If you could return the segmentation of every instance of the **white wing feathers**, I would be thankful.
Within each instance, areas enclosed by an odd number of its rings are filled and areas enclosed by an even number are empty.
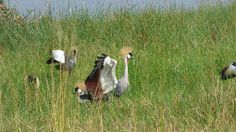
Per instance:
[[[57,61],[61,63],[65,63],[65,52],[61,50],[52,50],[52,54],[54,59]]]
[[[114,89],[114,85],[118,83],[117,79],[115,74],[116,70],[117,61],[113,59],[108,56],[107,56],[104,61],[102,70],[101,71],[100,76],[100,80],[102,87],[103,91],[103,95],[104,94],[108,93]]]

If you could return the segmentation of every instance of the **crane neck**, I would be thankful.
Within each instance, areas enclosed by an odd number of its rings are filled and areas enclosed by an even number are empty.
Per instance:
[[[75,64],[77,61],[77,59],[75,55],[74,58]]]
[[[126,57],[124,57],[124,61],[125,65],[124,70],[124,78],[128,79],[128,58]]]

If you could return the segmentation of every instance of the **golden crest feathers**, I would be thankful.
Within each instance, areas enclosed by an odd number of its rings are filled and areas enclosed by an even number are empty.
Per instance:
[[[80,82],[76,84],[76,88],[77,87],[83,91],[86,90],[86,85],[83,83]]]
[[[132,52],[132,48],[130,47],[123,47],[122,49],[121,47],[120,54],[122,57],[127,55],[127,54]]]

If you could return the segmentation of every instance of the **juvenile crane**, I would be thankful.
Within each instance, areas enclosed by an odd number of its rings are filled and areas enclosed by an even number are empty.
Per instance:
[[[64,54],[66,53],[62,50],[53,50],[51,51],[52,57],[47,60],[47,64],[58,63],[59,63],[58,68],[59,69],[67,71],[69,71],[69,73],[70,75],[73,70],[77,61],[76,55],[77,53],[77,49],[75,48],[71,51],[73,51],[73,54],[72,55]]]
[[[115,85],[118,85],[118,82],[116,76],[115,76],[117,61],[113,59],[105,54],[100,55],[102,56],[98,56],[93,69],[91,73],[88,76],[85,81],[86,92],[85,93],[81,92],[81,88],[80,87],[76,87],[75,89],[76,93],[79,93],[81,99],[83,100],[83,98],[94,100],[107,100],[108,98],[108,93],[109,93],[113,90]]]
[[[231,78],[232,78],[236,77],[236,62],[231,63],[229,66],[224,67],[221,72],[221,79],[224,80]]]
[[[128,89],[129,84],[128,69],[128,64],[129,60],[133,57],[132,53],[132,49],[129,47],[125,47],[121,49],[120,53],[122,56],[124,60],[124,73],[122,77],[118,80],[118,84],[117,84],[115,89],[114,92],[114,96],[119,97]]]

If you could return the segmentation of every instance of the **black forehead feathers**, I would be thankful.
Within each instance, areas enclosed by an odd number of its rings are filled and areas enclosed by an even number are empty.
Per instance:
[[[79,88],[77,87],[76,86],[75,91],[78,91]]]
[[[131,55],[129,56],[133,56],[133,54],[131,52],[127,54]]]

